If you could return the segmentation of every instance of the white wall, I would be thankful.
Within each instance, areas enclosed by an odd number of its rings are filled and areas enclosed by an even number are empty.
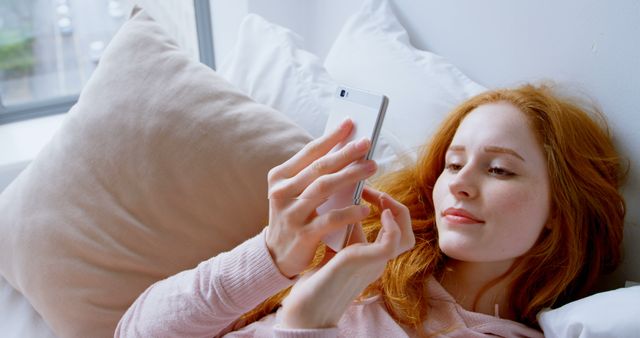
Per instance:
[[[229,52],[233,47],[237,38],[237,33],[241,22],[244,17],[249,11],[249,5],[248,0],[210,0],[210,5],[212,21],[215,59],[216,65],[220,65]]]

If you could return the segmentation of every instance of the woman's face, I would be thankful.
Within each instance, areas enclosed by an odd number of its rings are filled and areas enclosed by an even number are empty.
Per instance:
[[[440,249],[452,259],[470,262],[508,262],[526,253],[535,243],[549,217],[550,203],[549,180],[544,152],[528,122],[526,116],[517,107],[505,102],[498,102],[479,106],[467,115],[460,124],[446,154],[446,164],[434,187],[433,196]]]

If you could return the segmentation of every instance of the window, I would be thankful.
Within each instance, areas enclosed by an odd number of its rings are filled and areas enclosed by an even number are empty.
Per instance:
[[[0,124],[36,117],[65,112],[76,102],[80,91],[96,67],[105,48],[114,34],[126,20],[133,5],[133,0],[2,0],[0,4]],[[178,43],[187,50],[191,49],[202,62],[213,67],[213,52],[209,5],[209,0],[179,1],[149,1],[138,1],[168,30],[173,32]]]

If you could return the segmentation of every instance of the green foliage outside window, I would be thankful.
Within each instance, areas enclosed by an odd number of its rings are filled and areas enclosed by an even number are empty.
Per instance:
[[[32,51],[33,38],[30,34],[26,34],[19,30],[2,30],[0,33],[0,71],[4,72],[5,77],[11,77],[20,75],[30,71],[35,62]]]
[[[0,77],[5,78],[20,77],[31,71],[36,61],[33,55],[33,48],[34,39],[33,24],[35,0],[0,0]]]

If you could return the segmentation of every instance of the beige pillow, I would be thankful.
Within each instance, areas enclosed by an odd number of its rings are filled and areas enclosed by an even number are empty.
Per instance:
[[[0,196],[0,273],[27,298],[57,335],[64,337],[111,337],[118,320],[135,298],[153,282],[194,266],[199,262],[231,248],[260,231],[266,225],[268,210],[266,175],[269,169],[290,157],[310,140],[310,136],[278,112],[252,101],[235,89],[209,68],[189,59],[144,11],[138,11],[121,29],[111,42],[94,74],[68,115],[61,129],[31,164]]]

